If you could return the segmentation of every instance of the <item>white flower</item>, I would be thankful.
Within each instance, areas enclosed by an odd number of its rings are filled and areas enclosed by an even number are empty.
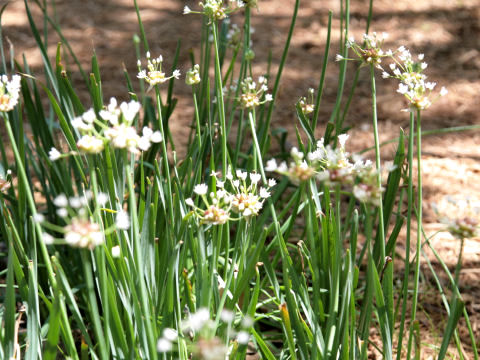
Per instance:
[[[49,158],[51,161],[55,161],[59,159],[61,156],[61,154],[56,148],[52,147],[49,152],[48,154]]]
[[[50,245],[54,243],[54,239],[50,234],[46,233],[42,233],[42,237],[43,241],[46,245]]]
[[[0,79],[0,112],[7,112],[12,110],[16,106],[18,102],[21,85],[21,77],[18,75],[13,75],[11,80],[9,81],[7,75],[2,75]]]
[[[71,224],[65,227],[66,232],[65,237],[66,243],[72,246],[76,247],[87,248],[93,250],[97,246],[104,242],[104,237],[99,225],[95,223],[92,223],[87,220],[74,218],[71,223]]]
[[[120,108],[121,111],[125,119],[128,123],[131,123],[134,119],[140,110],[142,105],[138,102],[133,100],[128,103],[124,102],[121,103]]]
[[[237,335],[237,342],[240,344],[244,344],[242,345],[248,344],[248,343],[250,339],[250,335],[245,331],[240,331]]]
[[[164,353],[168,352],[172,350],[172,343],[168,340],[164,338],[160,338],[157,343],[157,351],[163,353]]]
[[[118,245],[111,248],[111,256],[114,258],[119,258],[121,253],[120,248]]]
[[[92,154],[96,154],[101,152],[103,150],[104,146],[103,140],[91,135],[84,135],[83,137],[78,140],[77,145],[78,149],[86,153]]]
[[[277,164],[276,159],[272,158],[273,159],[268,160],[266,164],[265,171],[273,172],[273,171],[277,170]]]
[[[194,206],[194,202],[191,198],[187,198],[185,201],[185,203],[189,206],[194,207],[195,205]]]
[[[130,227],[130,219],[128,213],[122,210],[121,210],[117,212],[116,219],[116,227],[119,229],[124,230],[128,230]]]
[[[270,94],[266,94],[265,97],[265,101],[269,102],[272,101],[273,101],[273,96]]]
[[[233,312],[227,309],[223,309],[220,315],[221,320],[227,323],[231,323],[234,319],[234,315],[235,316]]]
[[[45,221],[45,217],[41,214],[39,213],[35,213],[33,217],[34,221],[38,223],[40,223]]]
[[[338,54],[337,53],[335,60],[336,61],[341,61],[345,59],[342,55]]]
[[[66,217],[68,216],[68,212],[66,208],[60,208],[56,210],[57,215],[61,217]]]
[[[194,192],[198,195],[202,196],[207,194],[208,190],[208,186],[205,184],[199,184],[194,187]]]
[[[442,87],[440,91],[440,96],[444,96],[448,94],[448,90],[444,87]]]
[[[78,197],[71,197],[69,200],[70,206],[74,208],[80,208],[82,205],[82,200]]]
[[[236,176],[242,180],[245,181],[248,175],[248,173],[246,172],[242,172],[241,170],[237,170],[236,172]]]
[[[54,205],[57,207],[64,207],[68,206],[68,200],[65,194],[59,194],[53,201]]]
[[[208,309],[206,308],[199,308],[196,313],[190,315],[189,319],[185,322],[184,327],[184,328],[194,330],[192,331],[197,331],[203,328],[210,319],[210,314]]]
[[[338,136],[338,140],[341,147],[342,148],[344,148],[347,140],[349,137],[349,135],[347,134],[342,134]]]
[[[261,179],[261,175],[258,173],[250,173],[250,179],[253,184],[257,184],[260,180]]]
[[[175,70],[171,76],[167,77],[165,73],[162,70],[162,66],[163,58],[161,55],[155,59],[150,59],[150,54],[151,53],[147,52],[147,69],[140,70],[137,76],[137,78],[143,79],[152,86],[164,83],[169,80],[173,78],[177,78],[181,75],[179,70]]]
[[[97,194],[96,201],[98,205],[103,206],[107,203],[108,199],[108,195],[105,193],[101,192]]]
[[[261,189],[260,187],[259,196],[262,198],[266,198],[270,197],[270,192],[266,189],[262,187]]]
[[[272,179],[268,179],[268,186],[271,187],[275,186],[276,184],[276,180],[271,178]]]
[[[165,340],[173,341],[177,340],[178,336],[178,333],[173,329],[169,328],[165,328],[163,331],[163,338],[167,339]]]
[[[183,12],[184,15],[191,13],[191,9],[187,6],[185,6]]]

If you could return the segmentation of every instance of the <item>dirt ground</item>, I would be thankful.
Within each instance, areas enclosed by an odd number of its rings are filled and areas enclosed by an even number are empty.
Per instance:
[[[480,91],[480,7],[478,0],[416,0],[412,6],[412,0],[375,0],[372,31],[390,33],[385,47],[396,48],[403,44],[415,53],[424,53],[429,66],[426,72],[432,81],[448,88],[449,94],[423,113],[422,127],[425,131],[467,125],[480,125],[478,98]],[[102,83],[105,97],[128,98],[122,70],[124,64],[133,76],[137,72],[132,36],[139,32],[132,0],[58,0],[56,4],[58,22],[84,67],[88,70],[92,52],[96,51],[102,70]],[[338,65],[334,60],[339,37],[339,1],[303,0],[283,77],[272,126],[291,129],[295,126],[294,103],[310,89],[318,86],[327,30],[328,11],[332,9],[334,16],[331,51],[323,103],[321,107],[318,134],[324,133],[322,126],[328,119],[336,97]],[[458,256],[459,241],[443,230],[431,205],[449,196],[480,198],[480,130],[423,137],[424,206],[425,228],[428,235],[436,234],[430,241],[451,269],[455,266]],[[183,42],[179,68],[184,73],[190,66],[188,50],[192,48],[197,52],[200,39],[200,16],[182,16],[183,6],[198,7],[195,0],[138,0],[153,57],[162,53],[167,67],[171,64],[178,38]],[[256,54],[254,73],[258,76],[266,70],[268,53],[272,52],[274,75],[278,66],[293,10],[294,0],[259,0],[258,12],[253,12],[253,47]],[[439,346],[445,324],[443,307],[428,268],[424,265],[419,319],[423,328],[428,330],[422,338],[425,359],[435,353],[435,347]],[[15,0],[8,5],[2,20],[4,35],[13,43],[17,60],[25,55],[33,72],[41,72],[41,58],[29,29],[23,1]],[[479,238],[465,241],[463,269],[461,273],[462,290],[478,340],[480,336],[480,248]],[[377,85],[381,142],[395,138],[401,128],[408,130],[408,114],[399,110],[405,107],[393,81],[382,80],[380,76]],[[372,145],[370,87],[367,72],[361,72],[357,93],[346,123],[353,127],[349,150],[360,150]],[[193,110],[190,89],[179,80],[175,89],[178,105],[171,122],[171,127],[178,145],[185,141]],[[368,7],[368,0],[351,0],[351,32],[358,40],[365,29]],[[52,33],[49,43],[49,55],[54,58],[57,39]],[[73,79],[81,80],[70,58],[65,58],[71,65]],[[394,147],[385,147],[384,159],[392,158]],[[354,67],[351,63],[347,81],[347,90],[352,81]],[[468,339],[466,329],[461,327],[461,338]],[[427,252],[434,265],[439,266],[432,253]],[[231,21],[240,23],[241,17],[235,14]],[[469,353],[470,345],[466,339],[463,348]],[[91,105],[84,92],[83,100],[86,106]]]

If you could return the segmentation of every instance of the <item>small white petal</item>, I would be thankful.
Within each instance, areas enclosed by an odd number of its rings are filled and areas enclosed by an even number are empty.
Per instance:
[[[128,230],[130,227],[130,219],[128,213],[122,210],[121,210],[117,212],[116,219],[116,227],[119,229],[124,230]]]

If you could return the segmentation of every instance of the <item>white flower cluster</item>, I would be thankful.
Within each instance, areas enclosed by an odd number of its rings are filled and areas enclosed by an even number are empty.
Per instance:
[[[205,2],[200,2],[199,4],[203,11],[193,11],[187,6],[184,7],[183,13],[184,15],[192,13],[199,14],[203,14],[208,17],[211,21],[215,21],[225,19],[228,15],[237,10],[245,6],[246,1],[242,0],[229,0],[227,5],[224,4],[223,0],[205,0]]]
[[[312,178],[315,178],[329,186],[339,185],[348,186],[354,195],[359,201],[372,204],[376,206],[380,204],[383,189],[377,186],[377,173],[370,160],[365,161],[359,158],[352,162],[349,155],[345,150],[345,145],[349,135],[343,134],[338,136],[338,145],[335,149],[330,145],[325,146],[323,138],[317,142],[317,147],[313,151],[308,153],[306,156],[295,147],[291,151],[291,155],[293,160],[288,166],[285,161],[278,165],[276,160],[272,159],[268,161],[265,170],[278,173],[287,176],[291,182],[297,185]]]
[[[57,241],[58,243],[64,243],[73,247],[84,248],[91,250],[104,243],[105,236],[116,228],[122,230],[128,229],[130,225],[130,220],[128,214],[122,210],[117,212],[115,226],[106,230],[102,230],[101,226],[90,218],[91,207],[98,209],[104,206],[108,201],[108,195],[102,192],[98,193],[94,200],[93,192],[88,190],[83,195],[68,197],[63,193],[54,198],[53,203],[56,207],[56,214],[67,224],[62,228],[51,224],[46,221],[43,215],[37,214],[35,220],[40,223],[46,228],[61,232],[64,236],[64,240]],[[51,235],[44,233],[43,238],[46,243],[51,244],[56,242]]]
[[[439,218],[439,220],[447,226],[447,230],[454,236],[458,238],[472,238],[480,236],[480,200],[472,198],[446,197],[437,204],[433,204],[433,208]]]
[[[101,121],[97,117],[93,109],[90,109],[80,116],[73,119],[71,123],[74,128],[82,135],[77,142],[77,147],[81,152],[91,154],[97,154],[103,151],[105,144],[111,144],[112,148],[123,149],[128,149],[131,153],[135,154],[141,151],[145,151],[149,149],[152,143],[158,143],[162,141],[162,137],[159,131],[154,131],[147,127],[144,127],[141,135],[138,135],[136,130],[132,125],[136,116],[140,110],[141,104],[135,101],[122,102],[119,107],[116,98],[111,98],[107,107],[99,112]],[[57,160],[63,156],[57,149],[53,148],[49,150],[49,157],[51,161]]]
[[[268,91],[267,83],[267,79],[261,75],[258,80],[258,90],[257,88],[257,84],[253,81],[251,77],[247,77],[241,82],[241,86],[242,94],[240,100],[242,107],[247,108],[254,108],[260,105],[273,100],[272,95],[270,94],[266,94],[266,91]]]
[[[64,194],[60,194],[52,201],[57,208],[56,212],[67,224],[61,230],[64,235],[64,243],[73,247],[84,248],[92,250],[97,246],[104,243],[104,233],[99,224],[92,221],[89,217],[89,205],[93,199],[93,195],[91,191],[87,191],[81,196],[68,197]],[[95,200],[95,206],[102,206],[106,203],[108,199],[107,195],[103,193],[99,193]],[[46,227],[51,229],[51,225],[47,223],[42,215],[37,215],[36,220]],[[53,237],[48,234],[44,234],[43,239],[49,244],[54,243]],[[59,230],[56,226],[57,231]]]
[[[6,193],[11,186],[12,185],[11,170],[8,170],[5,176],[1,174],[0,175],[0,193]]]
[[[14,109],[18,102],[21,85],[21,77],[18,75],[13,75],[10,81],[7,75],[2,75],[0,78],[0,112],[6,112],[10,111]]]
[[[189,85],[194,85],[199,84],[201,80],[200,73],[200,68],[199,64],[195,64],[193,68],[187,71],[186,76],[186,84]]]
[[[302,110],[305,115],[312,113],[315,109],[314,98],[314,90],[315,89],[311,88],[308,91],[308,98],[306,97],[302,97],[299,101],[300,106]]]
[[[410,104],[410,110],[422,110],[430,107],[433,101],[429,98],[437,83],[427,81],[427,76],[423,72],[427,67],[427,63],[423,61],[424,55],[420,53],[417,57],[417,61],[414,60],[409,50],[402,46],[400,46],[392,57],[394,62],[390,64],[391,73],[384,71],[382,76],[385,78],[397,78],[400,82],[397,91],[406,97]],[[448,93],[447,89],[443,86],[439,92],[439,96],[443,96]]]
[[[242,34],[241,29],[237,24],[233,23],[229,29],[226,35],[227,42],[229,47],[235,48],[241,44],[242,44]]]
[[[381,65],[382,58],[391,56],[394,53],[390,50],[384,52],[382,49],[384,42],[388,37],[387,33],[378,34],[374,31],[372,35],[366,34],[363,35],[362,43],[357,43],[353,37],[350,37],[346,42],[346,46],[352,50],[355,54],[359,60],[366,64],[370,64],[382,69],[380,63]],[[345,58],[341,55],[336,55],[336,61],[349,60]]]
[[[248,219],[253,216],[257,216],[263,207],[264,200],[270,196],[270,188],[276,185],[275,179],[269,179],[265,187],[259,187],[258,185],[261,179],[260,173],[247,173],[237,169],[235,178],[230,169],[229,169],[226,176],[226,181],[216,178],[216,190],[209,193],[207,184],[199,184],[194,187],[194,192],[201,197],[206,209],[204,210],[196,206],[193,200],[190,198],[186,200],[186,204],[192,207],[195,213],[202,223],[216,225],[220,225],[225,223],[229,220],[237,220],[242,217]],[[239,215],[237,218],[231,217],[231,211]],[[216,177],[216,172],[211,174]]]
[[[141,62],[139,59],[137,63],[139,70],[139,72],[136,78],[143,79],[152,86],[164,83],[172,78],[179,79],[180,75],[180,71],[178,69],[174,70],[171,76],[167,77],[165,73],[162,70],[163,57],[160,55],[159,57],[151,59],[150,51],[146,53],[147,63],[147,69],[141,69]]]
[[[157,350],[162,353],[167,353],[174,349],[173,345],[178,339],[180,335],[185,334],[182,340],[186,341],[191,349],[195,358],[211,360],[225,360],[228,356],[231,350],[218,336],[212,335],[212,332],[215,328],[215,322],[211,319],[209,310],[206,308],[200,308],[194,313],[189,315],[189,317],[181,322],[181,331],[169,328],[165,328],[162,333],[162,337],[157,341]],[[228,325],[229,331],[227,334],[227,339],[234,339],[237,344],[247,345],[250,339],[249,329],[253,324],[252,320],[246,316],[239,324],[242,330],[232,332],[231,327],[235,321],[235,316],[234,312],[224,309],[220,316],[220,320]],[[236,346],[233,341],[230,346]],[[234,338],[230,338],[233,334]]]

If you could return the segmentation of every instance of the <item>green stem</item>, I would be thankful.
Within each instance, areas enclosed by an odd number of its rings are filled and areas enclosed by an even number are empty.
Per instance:
[[[166,196],[168,204],[167,212],[169,217],[170,225],[167,229],[167,238],[170,239],[169,232],[170,227],[174,225],[173,207],[172,198],[172,191],[170,171],[168,160],[167,143],[166,145],[167,137],[166,139],[163,123],[163,119],[161,101],[159,86],[155,86],[157,107],[158,114],[159,120],[159,127],[163,140],[161,142],[162,150],[162,154],[165,176],[167,183],[167,188]],[[173,249],[173,243],[170,243],[171,249]]]
[[[91,260],[91,255],[89,250],[81,249],[81,255],[84,272],[87,293],[88,299],[88,305],[90,309],[91,313],[91,319],[93,323],[94,331],[99,345],[100,351],[100,359],[108,359],[109,357],[108,352],[106,347],[105,338],[102,328],[101,324],[101,320],[99,311],[97,301],[93,278]]]
[[[268,137],[268,132],[270,128],[270,124],[272,115],[281,78],[283,70],[286,60],[287,56],[297,17],[300,1],[301,0],[296,0],[288,35],[282,55],[274,85],[272,92],[273,101],[270,104],[268,111],[266,120],[260,132],[260,138],[261,136],[260,144],[261,154],[265,155],[267,149],[266,148]]]
[[[378,130],[377,108],[376,97],[376,89],[375,80],[374,67],[373,65],[370,66],[371,82],[372,104],[373,125],[375,145],[375,154],[377,173],[377,185],[380,189],[382,185],[381,172],[381,165],[380,150]],[[380,202],[378,209],[378,214],[379,220],[378,227],[379,235],[377,238],[379,242],[379,251],[380,249],[379,259],[377,259],[377,263],[378,269],[382,269],[384,264],[385,258],[385,234],[383,210],[383,198]],[[377,245],[375,243],[375,248]]]
[[[218,112],[220,120],[221,134],[222,161],[222,172],[223,178],[225,177],[227,168],[227,136],[226,129],[225,110],[224,105],[222,80],[220,64],[220,57],[218,43],[218,33],[217,24],[214,22],[212,25],[212,30],[214,39],[215,57],[215,79],[216,95],[218,108]]]
[[[413,340],[413,327],[416,317],[418,298],[419,279],[420,267],[420,258],[422,234],[422,188],[421,165],[421,118],[420,110],[417,110],[417,127],[416,131],[417,135],[417,176],[417,233],[416,258],[414,280],[414,289],[412,302],[411,327],[409,337],[407,353],[407,359],[409,359]]]
[[[6,113],[2,113],[3,117],[4,117],[6,129],[11,143],[16,163],[18,174],[20,176],[21,184],[25,193],[29,207],[33,217],[37,214],[36,206],[26,173],[23,163],[22,157],[20,155],[11,126]],[[43,237],[43,232],[38,222],[35,222],[35,227],[39,241],[40,250],[44,259],[50,283],[53,289],[56,289],[57,284],[48,252]]]
[[[133,172],[129,165],[126,165],[127,183],[129,194],[129,208],[131,216],[131,232],[133,239],[133,251],[138,277],[137,281],[140,288],[140,299],[142,311],[145,319],[144,325],[145,327],[147,340],[150,354],[149,358],[156,359],[157,355],[155,344],[156,336],[152,321],[148,298],[149,299],[145,283],[144,264],[142,257],[142,250],[139,237],[140,231],[138,222],[137,209],[134,186]]]
[[[404,270],[402,311],[399,332],[397,350],[397,360],[400,360],[403,346],[403,335],[407,309],[409,276],[410,270],[411,223],[411,219],[413,210],[413,155],[415,114],[412,111],[410,114],[410,125],[408,141],[408,183],[407,200],[408,206],[407,213],[406,236],[405,268]]]

